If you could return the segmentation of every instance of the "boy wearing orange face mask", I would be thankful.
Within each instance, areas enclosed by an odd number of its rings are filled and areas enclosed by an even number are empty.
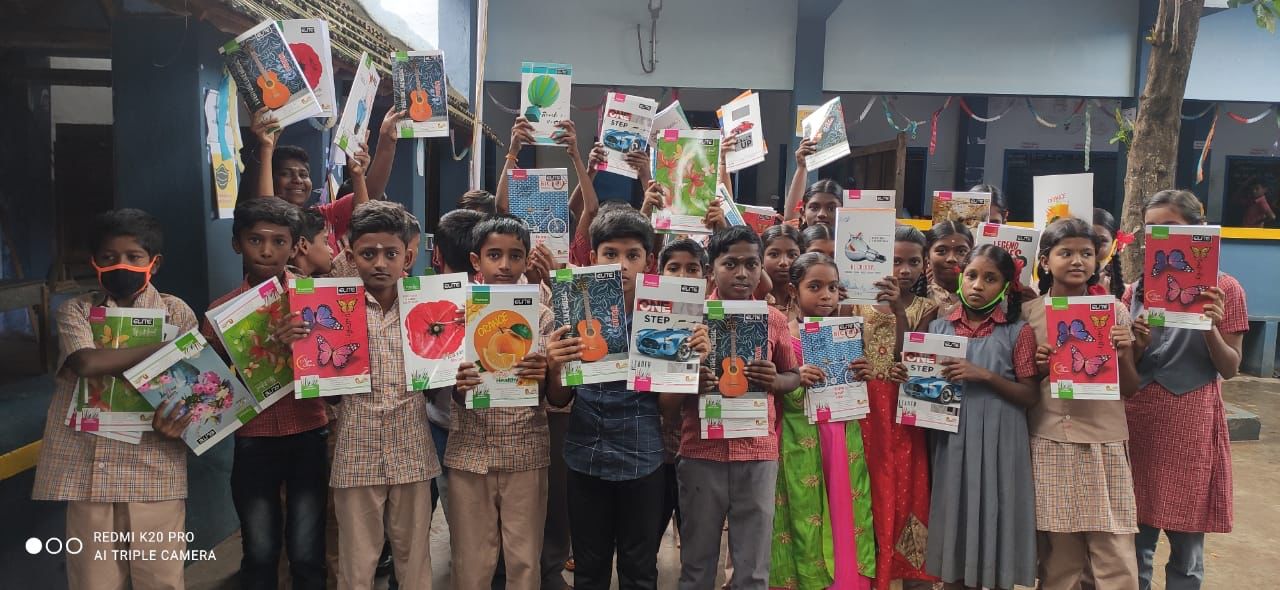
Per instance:
[[[156,410],[152,424],[155,431],[144,433],[136,445],[76,430],[65,422],[78,379],[121,374],[163,347],[159,344],[121,349],[97,349],[88,319],[94,307],[133,307],[165,310],[165,323],[185,332],[197,326],[193,311],[179,298],[158,292],[149,281],[162,262],[162,230],[158,220],[138,209],[120,209],[100,214],[94,225],[92,265],[96,268],[102,290],[79,296],[63,304],[57,312],[60,354],[53,399],[49,407],[33,492],[33,500],[67,501],[66,555],[69,588],[124,587],[131,582],[134,588],[182,588],[184,561],[113,559],[111,550],[184,551],[185,499],[187,493],[186,446],[179,438],[191,420],[192,415],[173,411],[167,401]],[[109,543],[100,541],[102,531],[133,532],[131,541]],[[137,531],[164,533],[154,542]],[[99,551],[108,558],[94,558]]]

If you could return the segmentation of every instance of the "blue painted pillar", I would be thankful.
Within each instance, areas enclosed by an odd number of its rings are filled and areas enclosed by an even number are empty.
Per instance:
[[[954,189],[962,191],[978,184],[987,183],[999,186],[1003,184],[1003,179],[988,179],[985,175],[986,145],[987,125],[970,117],[961,108],[958,117],[956,168]],[[979,116],[989,115],[987,96],[964,96],[965,103]],[[1023,199],[1030,200],[1032,195],[1013,195],[1006,194],[1005,198],[1011,210],[1014,209],[1014,201]],[[926,198],[926,214],[931,213],[932,198]]]
[[[13,79],[0,83],[0,104],[9,115],[9,121],[0,132],[0,160],[6,163],[6,183],[12,191],[0,197],[0,204],[5,215],[2,220],[4,237],[15,250],[18,268],[24,278],[43,280],[55,261],[55,202],[50,174],[53,154],[50,87],[48,83]],[[17,69],[27,65],[25,56],[11,53],[0,61],[0,65]],[[18,326],[28,325],[25,312],[14,312],[22,317],[17,322]],[[87,261],[68,261],[82,263]]]
[[[210,301],[241,282],[241,263],[230,247],[230,220],[214,220],[211,172],[205,139],[203,92],[218,85],[223,63],[216,49],[230,37],[201,21],[166,15],[121,15],[112,21],[113,103],[115,144],[116,206],[141,208],[160,218],[165,230],[165,261],[155,281],[159,290],[179,296],[201,315]],[[227,442],[188,462],[189,490],[186,529],[194,534],[193,549],[209,549],[226,538],[239,526],[230,498],[231,444]]]
[[[793,126],[796,110],[799,105],[823,103],[823,85],[825,61],[825,44],[827,19],[840,2],[810,2],[798,3],[791,107],[788,116],[789,125]],[[789,134],[794,138],[783,157],[786,164],[786,172],[783,187],[786,191],[796,170],[794,151],[799,141],[789,126]],[[807,184],[817,180],[817,173],[811,171],[808,175]],[[785,194],[779,195],[778,208],[785,205]],[[851,116],[849,104],[842,104],[845,110],[846,119]]]

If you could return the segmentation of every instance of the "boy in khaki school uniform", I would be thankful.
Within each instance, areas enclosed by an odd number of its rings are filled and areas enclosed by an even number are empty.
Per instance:
[[[544,406],[466,410],[464,393],[481,382],[473,363],[460,364],[451,415],[451,429],[444,461],[449,470],[450,499],[447,514],[451,535],[454,589],[467,590],[489,588],[501,547],[508,590],[537,590],[540,586],[540,561],[547,504],[549,437],[546,412]],[[471,263],[487,284],[515,284],[526,269],[530,244],[529,230],[518,218],[497,213],[484,219],[473,229]],[[544,396],[546,376],[559,369],[550,366],[542,352],[527,355],[517,366],[521,377],[542,381]],[[554,321],[549,302],[549,290],[543,285],[540,324],[543,351]]]
[[[137,208],[108,211],[95,219],[92,263],[97,270],[102,290],[82,295],[62,304],[57,313],[60,344],[60,361],[38,461],[32,499],[67,502],[65,544],[77,538],[84,546],[66,549],[68,586],[73,590],[93,588],[183,589],[183,559],[134,560],[116,559],[111,550],[131,550],[179,552],[186,548],[185,541],[167,534],[185,532],[185,500],[187,493],[186,446],[179,438],[191,420],[191,415],[171,415],[172,408],[166,401],[156,410],[152,424],[156,432],[143,433],[140,444],[132,444],[76,430],[66,424],[66,414],[79,378],[117,375],[147,358],[163,345],[113,350],[96,348],[87,317],[94,306],[165,309],[165,323],[185,332],[197,326],[194,314],[186,303],[174,296],[160,293],[149,281],[162,262],[162,230],[158,220]],[[110,531],[135,534],[130,542],[111,543],[96,541],[94,534]],[[165,532],[156,542],[136,536],[140,533]],[[100,551],[108,558],[95,558]]]
[[[400,587],[409,590],[430,590],[432,582],[429,542],[431,503],[430,481],[441,472],[427,424],[427,400],[421,392],[411,391],[405,382],[396,283],[412,267],[415,251],[409,246],[419,231],[417,220],[397,205],[377,200],[357,206],[350,223],[350,247],[346,255],[359,272],[366,289],[367,316],[372,392],[342,397],[336,431],[337,443],[330,474],[339,529],[339,589],[364,590],[373,586],[377,563],[386,538],[390,540]]]

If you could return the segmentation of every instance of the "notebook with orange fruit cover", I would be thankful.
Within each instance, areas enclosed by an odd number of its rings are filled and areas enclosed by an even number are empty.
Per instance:
[[[542,350],[540,318],[540,293],[538,285],[468,285],[467,293],[465,342],[465,360],[475,364],[483,382],[466,392],[465,405],[469,410],[496,407],[538,406],[539,401],[539,384],[538,380],[518,378],[516,365],[528,354]]]

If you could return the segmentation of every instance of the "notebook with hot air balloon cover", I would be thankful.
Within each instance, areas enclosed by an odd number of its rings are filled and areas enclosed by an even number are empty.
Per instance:
[[[1149,224],[1145,229],[1142,312],[1152,327],[1184,328],[1198,330],[1212,329],[1212,321],[1204,313],[1204,307],[1210,301],[1203,293],[1218,285],[1221,227],[1203,225],[1162,226]]]
[[[402,51],[393,53],[391,57],[392,66],[391,71],[394,109],[407,111],[407,116],[397,125],[397,131],[401,139],[436,137],[449,137],[449,127],[446,80],[443,52],[436,50],[423,51]]]
[[[896,228],[895,191],[847,190],[845,196],[845,206],[837,210],[835,229],[835,259],[841,283],[847,292],[843,304],[875,304],[881,289],[874,284],[893,274],[893,260],[894,238]]]
[[[238,90],[250,113],[255,113],[263,108],[269,109],[277,125],[282,128],[292,123],[321,113],[321,107],[277,22],[269,20],[259,24],[219,48],[224,57],[228,71],[235,81]]]
[[[567,64],[523,62],[521,68],[520,110],[519,114],[527,119],[533,127],[534,141],[539,145],[557,145],[554,140],[558,135],[557,122],[571,119],[571,94],[572,66]]]
[[[406,382],[414,391],[455,385],[458,366],[464,358],[463,344],[465,329],[466,286],[468,282],[466,273],[406,277],[397,283]]]
[[[1116,325],[1115,300],[1111,295],[1102,296],[1044,297],[1046,320],[1046,341],[1054,350],[1050,357],[1049,383],[1051,397],[1063,399],[1102,400],[1119,400],[1120,396],[1117,352],[1111,337],[1112,328]]]
[[[307,336],[292,343],[295,396],[300,399],[370,392],[370,352],[365,293],[365,287],[359,278],[290,278],[289,283],[289,307],[291,312],[299,313],[301,321],[311,329]]]

